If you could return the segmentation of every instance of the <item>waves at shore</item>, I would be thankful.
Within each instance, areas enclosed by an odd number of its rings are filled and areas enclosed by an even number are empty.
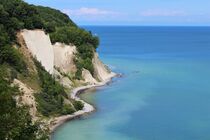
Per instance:
[[[78,95],[82,93],[86,90],[88,89],[100,87],[105,85],[112,81],[112,77],[113,78],[120,75],[113,73],[111,73],[109,78],[106,80],[102,82],[100,82],[96,84],[84,86],[75,88],[70,95],[72,99],[76,99],[74,100],[81,101],[84,105],[83,110],[80,110],[70,115],[66,115],[58,117],[54,119],[53,123],[50,124],[50,132],[53,133],[56,129],[67,121],[77,118],[78,118],[83,115],[93,112],[95,110],[94,106],[93,106],[90,104],[81,99],[80,99]]]

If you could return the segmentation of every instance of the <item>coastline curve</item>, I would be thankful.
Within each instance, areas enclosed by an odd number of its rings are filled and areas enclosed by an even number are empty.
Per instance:
[[[78,101],[81,101],[84,105],[83,109],[73,113],[74,114],[65,115],[54,118],[51,122],[49,127],[51,136],[61,125],[62,125],[66,122],[70,121],[71,120],[76,119],[84,115],[91,113],[95,111],[95,107],[92,105],[86,102],[79,97],[79,95],[83,93],[85,91],[89,89],[100,87],[104,86],[111,82],[114,77],[120,77],[120,74],[118,74],[112,73],[112,76],[108,79],[102,82],[100,82],[96,84],[89,85],[78,87],[74,89],[73,90],[70,94],[70,96],[73,100],[74,99]]]

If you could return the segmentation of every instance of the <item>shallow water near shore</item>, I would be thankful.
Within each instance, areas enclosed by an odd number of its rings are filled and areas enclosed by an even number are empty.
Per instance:
[[[81,97],[96,107],[97,111],[90,115],[82,117],[81,119],[68,122],[58,128],[51,138],[54,140],[210,140],[210,134],[209,132],[210,128],[210,27],[85,27],[100,36],[101,41],[101,45],[98,51],[102,60],[111,67],[113,71],[124,74],[122,78],[116,78],[107,86],[101,87],[96,90],[87,91],[86,94],[82,94]]]

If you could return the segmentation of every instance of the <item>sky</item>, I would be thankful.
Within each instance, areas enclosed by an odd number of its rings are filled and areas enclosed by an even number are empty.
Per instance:
[[[63,12],[69,15],[71,19],[75,22],[80,25],[129,25],[152,26],[210,26],[210,0],[24,0],[31,4],[46,6],[58,9]]]

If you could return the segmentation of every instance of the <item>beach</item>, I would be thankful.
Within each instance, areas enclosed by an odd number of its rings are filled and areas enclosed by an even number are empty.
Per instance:
[[[81,99],[80,99],[79,95],[83,93],[86,90],[99,87],[104,86],[111,82],[112,80],[112,78],[119,76],[119,74],[111,73],[112,75],[106,80],[102,82],[100,82],[96,84],[89,85],[78,87],[72,90],[71,94],[70,92],[70,97],[75,100],[80,101],[84,104],[83,110],[79,110],[79,111],[72,113],[74,114],[60,116],[53,119],[53,120],[50,124],[49,128],[51,133],[52,133],[59,127],[66,122],[71,120],[74,119],[81,117],[83,115],[85,115],[95,111],[95,107],[90,104]]]

